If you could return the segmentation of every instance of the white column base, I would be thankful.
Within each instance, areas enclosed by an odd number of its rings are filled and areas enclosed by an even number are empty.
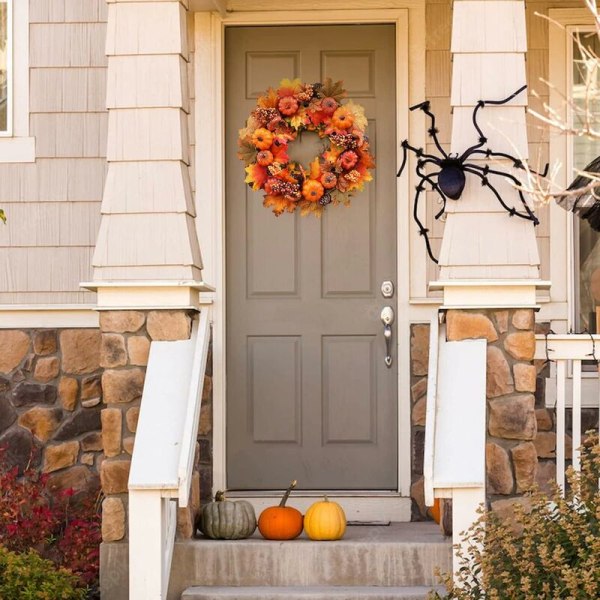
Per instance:
[[[201,304],[207,303],[200,299],[200,292],[213,292],[215,289],[201,281],[170,281],[103,281],[80,283],[81,287],[97,292],[97,310],[168,309],[180,309],[199,310]]]
[[[444,299],[442,310],[453,309],[477,309],[528,308],[539,309],[536,298],[536,290],[541,289],[547,289],[552,285],[550,281],[534,280],[448,280],[444,281],[438,280],[429,284],[430,289],[435,290],[443,289]]]

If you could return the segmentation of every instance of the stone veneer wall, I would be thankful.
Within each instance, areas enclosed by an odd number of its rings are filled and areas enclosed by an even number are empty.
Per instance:
[[[487,421],[488,425],[486,450],[487,496],[492,508],[502,510],[519,495],[535,483],[543,489],[548,489],[555,475],[555,456],[556,438],[553,412],[545,407],[545,380],[549,373],[548,365],[543,361],[533,361],[535,346],[535,333],[543,333],[549,329],[545,324],[535,325],[534,310],[517,309],[489,311],[447,311],[447,341],[482,338],[488,340],[487,363]],[[414,324],[411,328],[412,439],[412,478],[413,520],[428,519],[423,494],[423,460],[429,341],[429,324]],[[587,420],[592,421],[597,412],[591,411],[591,415]]]
[[[0,330],[0,447],[5,447],[8,463],[23,469],[29,464],[49,474],[49,487],[57,491],[73,487],[78,492],[94,494],[99,490],[98,470],[102,461],[101,420],[101,337],[98,329],[24,329],[20,330]]]
[[[24,469],[28,464],[49,474],[49,488],[58,491],[73,487],[78,493],[97,494],[101,486],[103,494],[103,541],[116,541],[126,538],[127,482],[151,340],[189,339],[193,314],[182,311],[109,311],[100,314],[100,329],[42,329],[0,330],[0,447],[5,447],[8,464]],[[180,537],[193,536],[200,497],[209,500],[212,486],[212,360],[210,355],[204,385],[191,506],[180,511],[178,525]]]
[[[446,316],[446,333],[448,341],[483,338],[488,341],[487,358],[487,389],[486,496],[492,510],[504,511],[520,495],[536,484],[546,489],[555,476],[555,462],[549,459],[553,456],[555,438],[552,415],[544,406],[544,371],[540,375],[538,386],[538,367],[534,364],[535,342],[535,314],[532,308],[513,310],[477,311],[449,310]]]
[[[104,543],[119,541],[127,538],[127,486],[148,356],[151,341],[170,341],[190,339],[193,313],[177,310],[131,311],[105,311],[100,313],[101,345],[102,385],[104,393],[101,415],[104,458],[100,470],[101,487],[105,496],[102,506],[102,535]],[[211,411],[206,407],[201,418],[200,438],[203,448],[197,445],[194,476],[192,481],[191,502],[187,509],[180,509],[178,517],[178,534],[183,537],[192,537],[200,501],[200,476],[199,467],[201,451],[205,462],[204,451],[210,453],[210,447],[206,447],[205,439],[210,433],[209,424]]]

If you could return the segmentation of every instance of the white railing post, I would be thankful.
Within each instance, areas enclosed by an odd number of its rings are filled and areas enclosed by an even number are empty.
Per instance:
[[[557,391],[556,414],[556,446],[557,468],[557,475],[556,480],[558,485],[563,489],[565,484],[565,454],[566,412],[566,360],[557,360]]]
[[[596,360],[596,348],[600,342],[600,334],[550,334],[537,336],[535,358],[540,359],[549,359],[556,363],[556,381],[555,388],[547,387],[546,405],[556,406],[556,482],[564,491],[566,478],[566,462],[569,457],[572,461],[572,465],[575,471],[581,470],[580,450],[582,439],[582,407],[596,407],[600,389],[597,369],[595,378],[583,378],[582,361]],[[571,455],[567,458],[566,445],[566,410],[572,409],[571,429],[572,449]],[[568,401],[569,397],[571,402],[569,407]],[[554,399],[550,394],[555,394]]]
[[[131,490],[129,496],[129,600],[166,600],[171,561],[176,525],[175,502],[162,498],[160,490]]]
[[[581,360],[573,360],[573,390],[572,413],[572,464],[574,469],[580,471],[581,422],[581,389],[582,365]]]

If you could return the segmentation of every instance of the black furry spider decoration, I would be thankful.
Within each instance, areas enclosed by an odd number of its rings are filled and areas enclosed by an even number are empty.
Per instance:
[[[419,178],[413,205],[413,217],[419,228],[419,232],[424,238],[429,256],[435,263],[439,262],[433,255],[427,229],[423,225],[418,216],[418,202],[427,182],[441,198],[442,208],[434,217],[438,220],[445,212],[447,199],[459,200],[465,186],[467,172],[480,178],[482,186],[489,188],[498,201],[511,217],[515,216],[531,221],[537,226],[540,222],[530,208],[520,188],[522,183],[511,173],[491,168],[488,164],[483,165],[467,161],[472,157],[501,158],[510,160],[515,168],[524,169],[524,165],[521,160],[503,152],[496,152],[487,147],[487,140],[477,120],[478,112],[487,105],[502,105],[507,103],[526,89],[526,84],[504,100],[480,100],[473,110],[472,121],[478,136],[478,142],[459,155],[447,153],[442,147],[437,136],[439,131],[436,127],[435,115],[431,112],[429,100],[413,106],[409,110],[421,110],[430,118],[431,124],[428,133],[442,157],[425,153],[423,149],[414,147],[406,140],[402,141],[403,157],[397,176],[400,177],[407,163],[409,150],[418,157],[416,172]],[[506,204],[497,189],[489,180],[490,175],[504,178],[515,184],[523,209],[519,210]],[[424,169],[428,164],[440,168],[432,173],[425,173]],[[546,176],[548,169],[548,164],[539,176]]]

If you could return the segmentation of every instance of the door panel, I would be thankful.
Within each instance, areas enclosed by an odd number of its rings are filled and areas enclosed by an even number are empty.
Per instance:
[[[395,489],[397,485],[397,356],[391,368],[384,366],[385,347],[380,312],[384,305],[396,306],[395,299],[384,299],[379,290],[382,280],[396,280],[395,124],[395,31],[392,25],[349,26],[251,27],[229,28],[226,33],[226,156],[227,184],[226,217],[227,284],[227,487],[251,490],[284,488],[295,478],[301,489]],[[311,83],[330,77],[343,80],[350,98],[364,105],[369,119],[368,131],[377,163],[373,181],[345,207],[329,207],[321,219],[285,214],[277,218],[262,206],[262,195],[244,184],[243,166],[236,157],[237,133],[255,105],[258,96],[284,78],[298,77]],[[322,148],[316,134],[306,134],[290,148],[290,154],[306,163]]]

